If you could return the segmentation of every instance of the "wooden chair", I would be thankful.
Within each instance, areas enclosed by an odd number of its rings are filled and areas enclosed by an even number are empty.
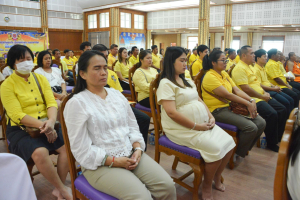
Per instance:
[[[162,58],[160,62],[160,69],[162,72],[163,68],[163,64],[164,58]]]
[[[288,119],[286,124],[284,133],[281,140],[278,155],[277,165],[276,168],[274,184],[274,200],[288,200],[290,199],[288,190],[287,185],[287,174],[289,163],[289,152],[292,135],[294,133],[295,129],[296,116],[299,108],[295,108],[291,113],[289,119]]]
[[[87,181],[83,175],[78,175],[78,171],[79,173],[81,171],[81,167],[76,168],[76,161],[71,151],[69,139],[66,125],[63,113],[65,108],[65,106],[70,97],[71,96],[67,96],[63,101],[61,105],[61,114],[60,112],[61,120],[61,124],[64,141],[67,154],[68,161],[70,172],[73,200],[79,199],[84,200],[93,199],[114,200],[116,200],[116,198],[112,197],[93,188]]]
[[[233,65],[228,71],[229,76],[232,77],[232,73],[233,69],[237,66],[235,65]]]
[[[138,102],[137,101],[137,97],[138,95],[136,91],[135,92],[135,87],[133,82],[132,79],[132,78],[134,74],[137,69],[137,65],[134,65],[133,67],[129,69],[129,77],[128,77],[130,89],[131,91],[131,97],[132,101]],[[148,115],[150,117],[152,117],[151,109],[143,106],[138,103],[136,103],[135,108],[136,108]]]
[[[31,73],[32,72],[33,72],[40,67],[37,65],[32,69]]]
[[[160,74],[158,74],[155,80],[152,81],[150,85],[150,101],[154,124],[155,130],[155,161],[159,163],[160,161],[160,153],[162,152],[168,155],[174,155],[175,158],[172,168],[174,171],[178,162],[179,161],[188,164],[192,169],[188,172],[182,176],[178,178],[172,177],[175,182],[184,187],[193,193],[193,200],[198,200],[198,190],[201,183],[204,171],[204,162],[199,152],[190,148],[178,145],[170,141],[165,135],[162,128],[161,119],[161,114],[160,107],[157,102],[157,98],[156,94],[158,87],[158,82],[160,78]],[[183,180],[192,174],[194,173],[193,187],[183,182]],[[223,183],[224,179],[222,178],[221,182]]]
[[[112,65],[112,71],[114,71],[114,68],[116,64],[118,61],[117,59]]]
[[[193,73],[192,68],[193,64],[198,60],[196,59],[197,60],[193,61],[190,67],[190,71],[189,69],[191,77],[193,81],[195,80],[196,76],[193,76]]]
[[[231,157],[229,161],[229,168],[232,169],[234,168],[234,156],[239,142],[238,137],[238,128],[235,126],[223,123],[217,122],[215,123],[219,126],[231,136],[232,136],[234,141],[235,141],[236,145],[236,147],[235,147]],[[195,82],[197,89],[199,97],[202,99],[202,91],[201,86],[203,77],[205,74],[205,70],[201,69],[197,76],[196,75]]]
[[[77,61],[76,64],[73,66],[72,70],[73,74],[74,84],[76,85],[77,78],[76,73],[76,67]]]

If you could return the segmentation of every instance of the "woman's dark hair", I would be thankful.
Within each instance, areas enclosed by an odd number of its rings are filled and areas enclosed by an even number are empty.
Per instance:
[[[7,64],[10,68],[14,70],[15,61],[20,59],[25,58],[25,53],[28,52],[29,52],[32,58],[32,60],[34,60],[34,56],[31,50],[26,46],[17,44],[17,45],[12,46],[8,52],[7,57]]]
[[[298,155],[299,155],[300,149],[300,126],[299,126],[296,131],[292,134],[291,139],[291,143],[289,149],[289,157],[291,160],[291,166],[293,166],[296,160]]]
[[[168,47],[166,50],[164,59],[163,63],[163,67],[160,80],[161,80],[164,78],[166,78],[179,87],[183,88],[182,87],[182,86],[178,84],[175,78],[175,73],[176,75],[174,64],[177,58],[179,58],[182,54],[186,54],[184,48],[180,47]],[[183,81],[184,85],[188,87],[192,87],[185,78],[185,74],[180,74],[179,76]]]
[[[203,64],[203,69],[206,70],[214,69],[213,68],[212,62],[217,62],[221,55],[221,54],[225,54],[223,52],[219,50],[216,50],[212,52],[209,55],[208,57],[208,55],[204,56],[202,66]]]
[[[43,64],[43,60],[44,56],[48,54],[50,57],[51,61],[51,65],[49,66],[52,66],[52,58],[51,54],[47,51],[46,50],[41,52],[40,52],[37,59],[37,64],[38,66],[43,68],[44,67]]]
[[[140,52],[139,55],[139,61],[136,65],[137,67],[136,68],[142,67],[140,66],[142,65],[141,60],[143,60],[148,54],[152,55],[152,53],[151,52],[147,50],[144,50]]]
[[[70,97],[71,99],[73,95],[79,93],[83,91],[87,88],[87,85],[86,80],[83,79],[80,75],[80,71],[88,72],[87,71],[87,69],[90,63],[90,59],[95,56],[98,55],[104,58],[107,64],[107,60],[104,55],[104,54],[100,52],[95,50],[90,50],[92,51],[85,51],[80,57],[78,63],[78,75],[75,87],[71,97]]]
[[[121,64],[122,62],[122,53],[124,50],[128,50],[127,49],[123,47],[119,49],[118,52],[118,60]],[[125,61],[128,65],[129,61],[128,58],[127,57]]]

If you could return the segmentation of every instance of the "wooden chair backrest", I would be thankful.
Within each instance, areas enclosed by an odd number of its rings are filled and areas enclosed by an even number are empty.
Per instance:
[[[40,67],[37,65],[32,69],[31,73],[32,72],[33,72]]]
[[[52,60],[52,63],[57,65],[61,70],[62,76],[62,77],[65,81],[64,71],[62,63],[55,60]]]
[[[4,140],[7,148],[7,152],[9,152],[7,140],[6,133],[7,125],[7,121],[6,116],[4,112],[4,107],[2,103],[1,98],[0,99],[0,109],[1,121],[2,129],[2,133],[4,137]],[[0,82],[0,87],[1,85],[4,81],[4,80]]]
[[[191,55],[190,53],[187,57],[187,63],[189,63],[189,60]]]
[[[202,91],[201,89],[202,79],[205,74],[205,70],[203,69],[202,68],[195,78],[195,86],[196,84],[198,94],[201,99],[202,99]]]
[[[196,59],[197,60],[193,61],[190,67],[190,74],[193,81],[194,81],[193,73],[192,68],[193,64],[198,60]]]
[[[74,84],[76,85],[77,78],[76,75],[76,67],[77,61],[76,63],[73,67],[72,70],[73,74]]]
[[[128,75],[129,84],[131,92],[131,97],[132,95],[131,99],[132,97],[131,101],[137,101],[137,95],[138,95],[136,91],[135,92],[135,88],[132,78],[134,74],[137,69],[137,64],[134,65],[134,66],[129,69],[129,77]]]
[[[112,71],[114,71],[114,68],[116,64],[118,61],[117,59],[112,65]]]
[[[82,169],[78,168],[76,168],[76,161],[72,153],[70,148],[70,144],[68,134],[66,125],[63,113],[65,108],[66,103],[67,103],[70,98],[70,95],[66,97],[61,104],[61,109],[60,113],[61,123],[62,132],[64,140],[66,150],[67,154],[68,161],[70,173],[72,189],[73,193],[73,197],[74,197],[75,187],[74,182],[77,177],[78,172]]]
[[[162,72],[163,68],[163,63],[164,59],[163,57],[160,61],[160,69]]]
[[[8,66],[6,62],[6,64],[0,68],[0,72],[3,73],[4,68]]]
[[[155,147],[158,147],[158,141],[161,133],[165,134],[164,133],[162,128],[161,119],[161,112],[160,105],[158,105],[157,100],[157,95],[156,95],[159,84],[159,79],[160,81],[161,74],[157,74],[156,78],[151,82],[150,87],[150,95],[149,93],[150,106],[153,120],[155,132]]]
[[[289,163],[289,152],[291,141],[292,134],[294,133],[295,127],[294,129],[295,123],[295,119],[288,119],[286,123],[285,130],[281,140],[278,155],[277,165],[276,168],[274,184],[274,191],[273,189],[274,195],[274,200],[288,200],[289,198],[289,194],[287,186],[287,174]]]
[[[228,73],[230,77],[232,77],[232,73],[233,69],[237,66],[235,65],[234,65],[229,69]]]

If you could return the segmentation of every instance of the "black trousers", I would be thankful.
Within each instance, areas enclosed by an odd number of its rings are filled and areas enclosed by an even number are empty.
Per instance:
[[[267,144],[268,145],[275,145],[280,141],[284,131],[286,122],[287,111],[285,107],[286,106],[284,106],[274,99],[270,99],[269,102],[261,101],[257,103],[257,110],[260,116],[264,118],[266,122],[266,127],[264,131],[266,136]]]
[[[294,81],[290,81],[289,83],[291,86],[299,91],[300,91],[300,83]]]
[[[139,100],[139,104],[140,104],[145,107],[150,108],[150,102],[149,97],[148,97],[144,99],[140,101]]]
[[[293,98],[294,102],[294,108],[297,107],[298,107],[299,103],[300,95],[300,91],[294,88],[293,87],[291,91],[289,88],[282,88],[282,92],[283,92]]]
[[[125,81],[122,81],[119,79],[120,84],[123,90],[130,90],[130,88],[129,83],[123,82]]]
[[[142,133],[145,143],[146,147],[145,146],[145,150],[146,152],[147,145],[148,135],[148,131],[150,123],[150,117],[148,115],[133,107],[132,106],[132,110],[135,116],[141,133]]]

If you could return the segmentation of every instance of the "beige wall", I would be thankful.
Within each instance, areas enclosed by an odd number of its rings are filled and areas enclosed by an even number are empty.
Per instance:
[[[158,46],[158,49],[160,49],[160,43],[163,43],[164,45],[164,49],[166,49],[166,48],[171,46],[171,43],[176,43],[178,46],[177,39],[177,34],[163,34],[159,35],[154,35],[152,36],[153,42],[153,44]]]

